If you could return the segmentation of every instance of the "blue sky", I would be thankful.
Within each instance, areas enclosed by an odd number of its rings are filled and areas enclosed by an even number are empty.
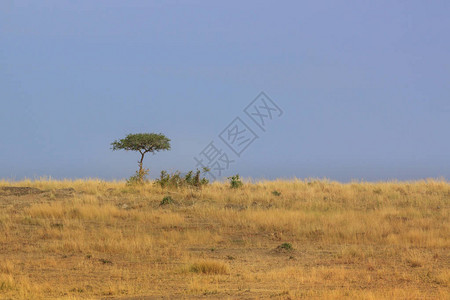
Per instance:
[[[194,158],[212,141],[219,141],[218,136],[233,119],[238,116],[250,126],[255,126],[242,111],[263,90],[285,113],[271,121],[265,133],[253,127],[258,137],[222,175],[228,176],[238,173],[245,177],[261,178],[324,177],[340,181],[410,179],[450,177],[450,1],[115,1],[5,1],[0,5],[0,178],[16,179],[41,177],[122,179],[131,176],[137,167],[138,154],[131,152],[112,152],[109,143],[130,133],[145,132],[162,132],[172,139],[172,150],[146,157],[145,164],[154,178],[162,169],[184,171],[195,167]],[[223,144],[219,144],[224,153],[233,154]]]

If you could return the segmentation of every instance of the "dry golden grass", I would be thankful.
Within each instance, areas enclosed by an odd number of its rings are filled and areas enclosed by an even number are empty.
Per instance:
[[[149,297],[186,298],[202,297],[240,299],[268,298],[281,299],[313,298],[336,299],[448,299],[450,280],[450,184],[445,179],[410,182],[356,182],[345,184],[323,180],[265,181],[245,184],[242,189],[233,190],[223,183],[215,183],[200,190],[164,190],[151,184],[141,187],[129,187],[123,182],[106,182],[98,180],[45,180],[13,182],[0,181],[0,299],[73,299]],[[174,204],[160,205],[161,200],[168,194],[175,200]],[[4,187],[31,187],[42,191],[27,189],[9,190]]]
[[[228,265],[220,261],[214,260],[202,260],[192,264],[189,269],[191,272],[205,274],[229,274],[229,269]]]

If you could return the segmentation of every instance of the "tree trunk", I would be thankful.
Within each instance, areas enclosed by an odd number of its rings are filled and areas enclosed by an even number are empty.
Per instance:
[[[142,154],[141,152],[141,158],[139,162],[139,179],[142,183],[144,180],[144,176],[143,165],[143,161],[145,153],[144,151]]]

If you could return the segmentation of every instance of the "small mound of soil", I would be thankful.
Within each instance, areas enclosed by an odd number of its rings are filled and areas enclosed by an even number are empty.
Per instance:
[[[9,195],[20,196],[27,195],[40,194],[45,192],[41,190],[36,188],[28,187],[2,187],[0,190],[1,190],[3,194]]]

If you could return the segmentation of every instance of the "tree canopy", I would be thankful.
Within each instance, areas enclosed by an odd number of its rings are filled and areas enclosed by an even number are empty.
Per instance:
[[[136,134],[128,134],[125,138],[115,141],[111,143],[113,152],[115,150],[138,151],[142,154],[149,152],[155,152],[163,150],[170,150],[170,139],[163,134],[149,133],[140,133]]]

